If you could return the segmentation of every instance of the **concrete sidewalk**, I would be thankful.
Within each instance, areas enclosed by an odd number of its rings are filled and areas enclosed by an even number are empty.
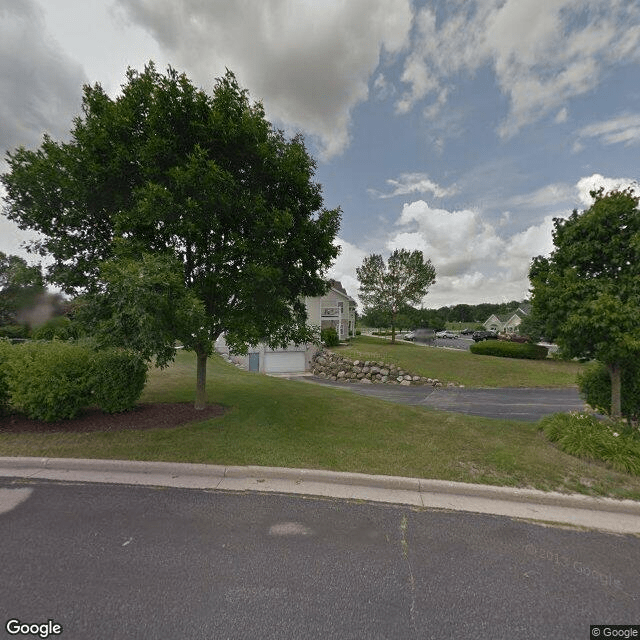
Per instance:
[[[577,494],[568,494],[434,480],[313,470],[247,466],[220,466],[216,465],[110,460],[31,458],[25,457],[0,457],[0,477],[65,481],[70,482],[91,482],[233,491],[253,491],[297,494],[410,505],[421,508],[454,510],[499,515],[536,521],[557,523],[618,533],[640,533],[640,502],[588,497]]]

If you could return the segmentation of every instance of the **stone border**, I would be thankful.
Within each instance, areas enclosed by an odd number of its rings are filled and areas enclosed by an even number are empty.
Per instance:
[[[395,365],[379,361],[372,361],[352,360],[327,350],[319,351],[312,359],[311,372],[318,378],[348,383],[381,384],[392,384],[406,386],[430,385],[436,388],[441,387],[442,383],[436,378],[430,378],[416,375],[402,369]],[[461,386],[449,381],[447,387]]]

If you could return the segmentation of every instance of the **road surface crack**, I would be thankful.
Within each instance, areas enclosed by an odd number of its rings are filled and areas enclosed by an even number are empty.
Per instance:
[[[411,622],[413,627],[416,638],[419,637],[415,617],[416,593],[415,577],[414,576],[409,555],[409,545],[407,539],[407,529],[408,523],[406,515],[403,515],[400,523],[402,555],[407,565],[409,577],[409,585],[411,598],[410,611]]]

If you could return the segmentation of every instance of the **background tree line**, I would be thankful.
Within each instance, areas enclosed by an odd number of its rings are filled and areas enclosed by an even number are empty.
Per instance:
[[[483,303],[476,305],[461,304],[441,307],[437,309],[420,309],[407,304],[402,306],[397,316],[397,325],[399,329],[409,329],[421,327],[442,330],[448,322],[455,322],[468,323],[471,328],[483,323],[493,314],[500,316],[508,315],[516,311],[519,307],[528,302],[527,300],[519,301],[514,300],[506,303]],[[385,328],[390,326],[391,317],[381,309],[375,308],[366,309],[361,318],[361,325],[378,328]]]

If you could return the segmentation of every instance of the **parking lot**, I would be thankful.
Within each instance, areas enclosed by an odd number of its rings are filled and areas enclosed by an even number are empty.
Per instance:
[[[427,346],[460,350],[468,350],[473,343],[473,340],[470,335],[457,335],[453,338],[436,338],[431,342],[426,344],[423,342],[413,340],[408,341],[420,346]],[[404,341],[404,331],[402,334],[398,334],[397,338]]]

